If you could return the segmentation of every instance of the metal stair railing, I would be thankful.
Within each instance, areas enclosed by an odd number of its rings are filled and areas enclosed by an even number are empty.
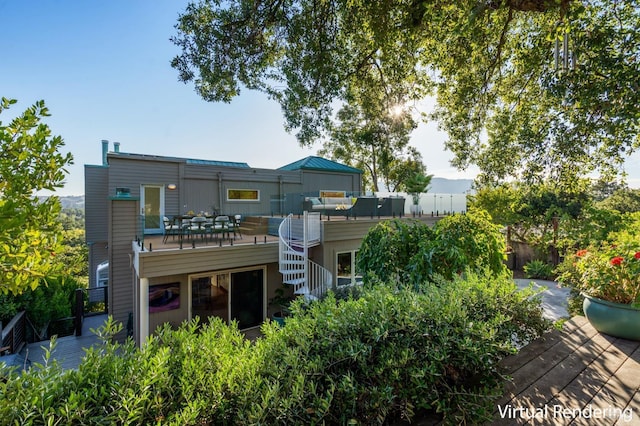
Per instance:
[[[293,285],[295,294],[302,294],[310,298],[318,298],[325,294],[332,284],[332,273],[322,266],[308,259],[308,247],[320,244],[320,215],[316,213],[306,213],[302,219],[295,219],[291,213],[279,226],[279,269],[283,276],[283,283]]]

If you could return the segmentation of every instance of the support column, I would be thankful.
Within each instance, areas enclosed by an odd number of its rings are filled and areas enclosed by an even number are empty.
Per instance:
[[[146,341],[149,336],[149,278],[140,278],[138,287],[140,296],[139,301],[138,317],[139,325],[139,332],[137,338],[137,342],[138,346],[142,346]]]

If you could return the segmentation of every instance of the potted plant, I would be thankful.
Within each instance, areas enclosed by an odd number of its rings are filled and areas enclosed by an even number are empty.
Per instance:
[[[425,175],[422,173],[416,173],[415,175],[408,179],[404,186],[407,192],[412,198],[413,205],[409,208],[412,214],[421,214],[421,207],[419,206],[420,196],[423,193],[427,192],[433,175]]]
[[[269,300],[269,305],[273,307],[275,311],[271,316],[271,319],[276,322],[281,326],[285,325],[286,317],[290,315],[289,307],[293,299],[291,296],[286,296],[286,291],[290,289],[283,284],[280,288],[276,289],[274,297]]]
[[[614,336],[634,340],[640,340],[640,244],[636,236],[627,231],[616,233],[611,240],[579,250],[574,254],[567,256],[559,268],[560,273],[559,280],[562,284],[569,286],[584,296],[583,309],[586,317],[598,331]]]

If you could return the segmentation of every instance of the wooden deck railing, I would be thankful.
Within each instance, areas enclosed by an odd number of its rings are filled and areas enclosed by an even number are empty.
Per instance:
[[[22,311],[13,317],[11,321],[2,330],[1,342],[0,346],[1,348],[0,355],[6,352],[12,353],[16,353],[20,351],[25,343],[25,333],[27,320],[25,311]]]

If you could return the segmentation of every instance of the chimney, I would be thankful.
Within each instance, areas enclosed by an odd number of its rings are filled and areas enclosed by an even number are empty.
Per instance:
[[[120,142],[114,142],[114,152],[119,153],[120,151]]]
[[[108,147],[109,143],[108,140],[102,140],[102,165],[104,166],[108,165],[107,161],[107,157]]]

